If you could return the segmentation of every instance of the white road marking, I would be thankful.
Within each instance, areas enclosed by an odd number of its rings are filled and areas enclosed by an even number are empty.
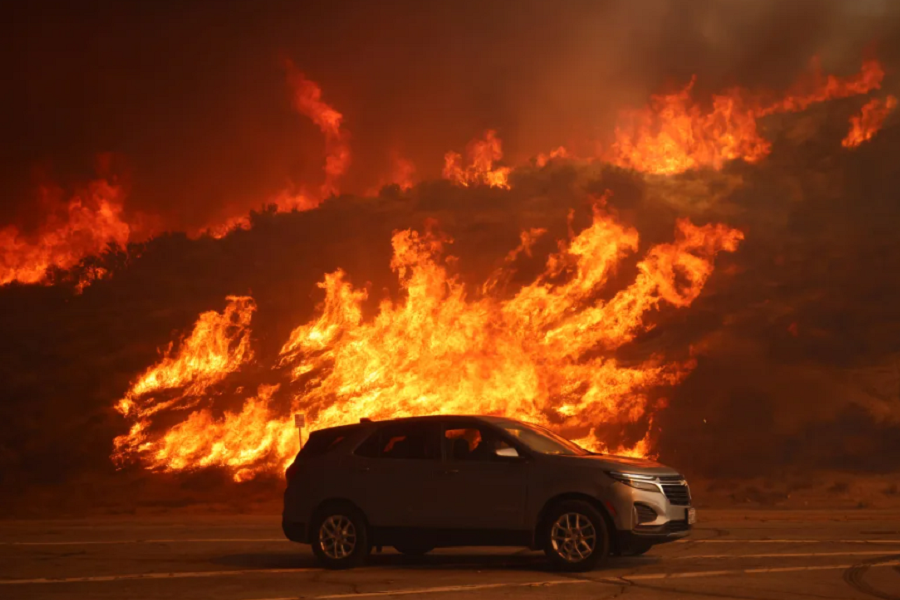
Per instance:
[[[872,551],[830,552],[794,553],[772,553],[750,554],[731,554],[667,556],[666,559],[735,559],[758,558],[790,558],[813,557],[854,556],[889,555],[900,555],[900,549],[892,551],[888,550]]]
[[[320,568],[287,568],[283,569],[257,569],[214,571],[155,573],[76,577],[60,578],[8,579],[0,579],[0,585],[43,584],[91,582],[105,582],[125,580],[198,578],[255,574],[285,574],[322,571]]]
[[[268,598],[259,600],[296,600],[300,598],[319,599],[324,600],[331,599],[438,593],[514,587],[540,587],[561,585],[594,583],[615,585],[627,581],[713,577],[727,575],[758,574],[847,569],[858,565],[848,564],[787,567],[768,567],[760,568],[668,573],[639,574],[620,577],[621,581],[614,579],[572,579],[519,583],[500,583],[422,588],[379,591],[375,592],[299,597]],[[255,569],[216,571],[153,573],[59,578],[45,578],[0,580],[0,585],[43,584],[77,583],[84,582],[109,582],[129,580],[150,580],[196,578],[261,574],[294,574],[308,572],[321,572],[320,568],[290,568],[286,569]],[[900,560],[893,560],[866,565],[871,568],[900,566]]]
[[[701,543],[726,544],[807,544],[820,543],[843,544],[900,544],[900,540],[861,539],[839,540],[813,539],[683,539],[674,543],[688,544]]]
[[[298,596],[258,599],[259,600],[333,600],[349,598],[360,598],[442,593],[476,591],[489,589],[525,587],[552,587],[550,586],[596,583],[617,583],[611,580],[564,579],[566,580],[551,580],[535,582],[515,582],[448,586],[425,588],[412,588],[369,592],[334,594],[315,596]]]
[[[351,598],[361,598],[382,597],[474,591],[503,588],[546,587],[561,585],[581,585],[585,584],[620,585],[635,581],[713,577],[722,576],[828,570],[843,570],[856,566],[849,564],[839,565],[743,569],[636,575],[604,579],[572,579],[522,583],[500,583],[420,588],[385,590],[371,592],[334,594],[314,596],[298,596],[255,599],[259,600],[335,600]],[[868,565],[869,568],[900,566],[900,561],[889,561]]]
[[[727,570],[645,574],[641,575],[622,576],[623,580],[632,581],[686,578],[693,578],[710,577],[726,575],[759,574],[811,571],[832,570],[844,570],[860,565],[846,564],[839,565],[824,565],[789,567],[782,567],[760,568]],[[900,561],[894,560],[865,565],[869,568],[889,567],[900,566]]]
[[[122,540],[89,540],[67,541],[22,541],[0,542],[0,546],[65,546],[88,545],[143,544],[172,543],[290,543],[286,538],[197,538],[195,539],[144,539]],[[824,544],[895,544],[900,545],[900,539],[893,540],[868,539],[864,540],[858,539],[831,540],[823,539],[685,539],[674,542],[680,544]]]
[[[24,541],[0,542],[0,546],[57,546],[90,545],[135,544],[174,543],[260,543],[289,542],[284,538],[207,538],[205,539],[149,539],[127,540],[100,540],[78,541]]]
[[[523,587],[549,587],[553,586],[590,583],[592,581],[567,579],[568,580],[552,580],[536,582],[518,583],[502,583],[449,586],[429,588],[377,591],[375,592],[338,594],[317,596],[313,598],[322,600],[333,599],[406,595],[473,591],[498,588]]]

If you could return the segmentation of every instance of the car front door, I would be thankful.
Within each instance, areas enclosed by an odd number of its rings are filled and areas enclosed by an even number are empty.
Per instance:
[[[493,428],[478,422],[447,421],[442,424],[440,432],[443,458],[442,468],[436,481],[438,497],[429,515],[435,527],[459,529],[525,530],[525,511],[529,462],[519,455],[509,442]]]

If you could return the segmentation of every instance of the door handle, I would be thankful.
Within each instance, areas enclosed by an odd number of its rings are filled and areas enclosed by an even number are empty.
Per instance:
[[[449,469],[444,469],[441,474],[448,475],[454,475],[459,473],[459,470],[454,468],[447,468]]]
[[[371,468],[368,466],[358,466],[357,469],[358,472],[366,473],[371,471]]]

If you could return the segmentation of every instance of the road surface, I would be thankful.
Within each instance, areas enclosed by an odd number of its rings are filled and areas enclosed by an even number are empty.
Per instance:
[[[820,598],[900,599],[900,511],[700,511],[700,521],[689,540],[656,547],[643,557],[612,558],[606,568],[583,574],[560,574],[548,570],[541,554],[514,548],[439,550],[421,559],[410,559],[388,550],[373,556],[368,567],[338,572],[319,569],[308,548],[283,540],[277,516],[143,517],[40,521],[0,521],[0,597],[18,600],[92,598],[123,600],[180,599],[253,600],[387,598],[451,600],[458,599],[551,599],[736,598],[745,599]]]

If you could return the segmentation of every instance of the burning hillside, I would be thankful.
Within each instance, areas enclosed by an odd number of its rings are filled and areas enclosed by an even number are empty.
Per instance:
[[[666,401],[655,389],[675,385],[692,370],[693,360],[672,361],[659,354],[630,366],[616,360],[614,352],[654,325],[648,317],[664,305],[685,309],[699,296],[719,251],[735,251],[743,233],[723,225],[695,226],[685,219],[677,222],[674,242],[652,246],[638,263],[635,281],[612,294],[604,291],[622,259],[638,251],[639,235],[606,212],[606,198],[595,202],[592,225],[560,242],[534,280],[508,289],[519,255],[528,254],[543,229],[521,231],[521,243],[476,290],[468,290],[443,257],[448,237],[433,229],[395,231],[391,267],[399,282],[399,299],[381,299],[376,314],[366,319],[361,308],[369,292],[353,287],[342,268],[326,275],[319,287],[326,293],[317,317],[293,330],[274,364],[253,366],[275,372],[272,376],[259,375],[238,408],[216,412],[216,398],[229,375],[254,362],[250,347],[252,298],[232,298],[223,313],[206,312],[178,348],[170,346],[162,361],[142,375],[116,407],[132,424],[129,434],[116,438],[114,458],[120,465],[134,459],[156,470],[183,470],[215,465],[230,469],[238,481],[284,468],[298,448],[292,415],[305,414],[312,429],[349,423],[363,417],[384,418],[440,413],[502,414],[550,426],[596,450],[639,455],[653,454],[653,418]],[[713,97],[711,113],[690,99],[690,85],[676,95],[656,97],[647,109],[623,113],[631,129],[617,128],[611,163],[656,174],[672,174],[703,167],[722,169],[727,160],[760,161],[771,151],[771,144],[759,135],[756,120],[773,113],[802,111],[815,103],[867,93],[880,87],[885,72],[877,61],[867,61],[856,75],[841,78],[814,72],[777,100],[738,89]],[[319,87],[288,65],[296,109],[313,119],[325,135],[326,161],[322,193],[335,192],[334,180],[345,171],[349,157],[339,113],[321,102]],[[509,189],[510,167],[496,165],[504,156],[495,130],[470,143],[465,156],[449,151],[442,175],[456,185]],[[640,436],[615,446],[595,429],[599,426],[639,428]],[[568,157],[564,149],[538,159],[537,164]]]
[[[650,404],[650,393],[658,386],[675,384],[691,370],[690,362],[668,362],[660,355],[637,365],[621,365],[610,353],[653,325],[646,317],[663,303],[686,308],[700,294],[718,251],[735,251],[742,233],[723,226],[698,226],[679,220],[674,243],[653,245],[638,264],[636,281],[603,301],[600,295],[622,259],[638,249],[638,233],[607,216],[600,200],[594,207],[593,223],[548,258],[544,272],[506,299],[500,283],[507,280],[520,252],[527,252],[539,230],[523,232],[522,243],[477,294],[469,294],[441,258],[447,238],[434,231],[401,231],[394,234],[391,267],[400,282],[401,298],[396,303],[383,299],[374,318],[364,321],[362,307],[367,291],[354,288],[341,269],[327,275],[319,286],[326,292],[317,317],[292,331],[274,368],[287,370],[291,385],[280,404],[273,400],[279,386],[264,385],[236,411],[215,419],[209,405],[190,413],[172,428],[154,428],[155,417],[213,402],[219,383],[253,357],[246,346],[253,304],[248,298],[231,298],[224,314],[205,313],[184,343],[141,377],[117,408],[134,422],[130,434],[116,439],[117,460],[136,457],[155,469],[172,470],[217,465],[233,468],[237,480],[286,466],[298,448],[292,413],[308,414],[312,429],[345,424],[363,417],[386,418],[441,413],[502,414],[562,430],[599,450],[609,450],[606,440],[595,438],[593,425],[643,423],[647,433],[633,448],[616,450],[643,455],[649,452],[649,429],[656,406]]]

